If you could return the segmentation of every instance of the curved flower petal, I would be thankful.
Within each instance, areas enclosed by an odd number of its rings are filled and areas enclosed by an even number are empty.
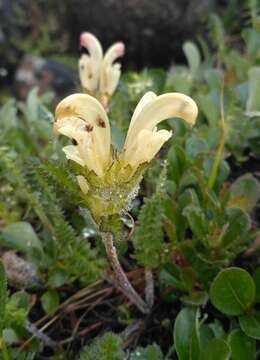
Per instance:
[[[80,165],[83,166],[85,165],[84,161],[81,157],[79,152],[76,146],[70,145],[63,147],[63,149],[62,149],[65,154],[67,158],[68,159],[72,160],[76,162]]]
[[[145,93],[138,103],[135,109],[132,117],[130,123],[128,131],[128,133],[133,126],[138,118],[138,117],[140,113],[143,109],[145,105],[146,105],[156,98],[157,96],[154,92],[150,91],[146,93]]]
[[[194,125],[197,115],[198,111],[196,103],[190,97],[180,93],[169,93],[158,96],[153,100],[151,94],[147,99],[149,99],[135,117],[132,118],[127,135],[124,147],[125,150],[129,146],[135,142],[139,132],[144,129],[150,130],[154,129],[156,125],[162,121],[172,117],[176,117],[183,118],[187,122],[192,125]]]
[[[98,87],[99,80],[100,74],[100,70],[102,62],[103,54],[102,46],[96,37],[92,33],[86,32],[81,34],[80,39],[80,45],[84,47],[89,51],[89,55],[83,54],[79,61],[79,74],[82,86],[91,92],[95,91]]]
[[[100,103],[94,98],[85,94],[75,94],[67,97],[59,103],[56,109],[54,129],[60,133],[76,140],[77,142],[77,150],[84,163],[89,169],[94,171],[99,175],[103,175],[106,168],[110,163],[111,160],[110,149],[111,140],[110,127],[106,112]]]
[[[128,163],[135,171],[139,165],[146,162],[150,162],[154,157],[160,149],[165,142],[172,136],[172,131],[163,130],[157,131],[155,128],[154,131],[144,129],[139,132],[137,139],[133,145],[133,146],[128,147],[123,156],[123,163],[125,167]]]
[[[125,47],[122,42],[118,42],[111,46],[107,51],[104,57],[101,68],[100,79],[100,93],[105,94],[112,95],[116,89],[121,73],[121,69],[120,71],[121,66],[119,63],[113,64],[115,60],[119,57],[123,56],[125,51]]]

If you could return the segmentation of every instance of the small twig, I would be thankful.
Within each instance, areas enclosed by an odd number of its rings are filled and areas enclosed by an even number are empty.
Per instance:
[[[35,337],[37,337],[35,333],[20,346],[18,351],[22,351]],[[54,317],[40,329],[37,331],[41,332],[43,331],[48,327],[54,322],[58,319],[58,315],[57,315]]]
[[[154,301],[154,282],[152,270],[149,268],[145,268],[145,278],[146,282],[145,295],[146,302],[150,309],[153,307]]]
[[[102,289],[94,293],[89,295],[84,298],[66,306],[64,309],[64,312],[67,313],[74,311],[79,308],[82,306],[80,305],[86,306],[90,305],[86,302],[90,300],[91,300],[90,304],[94,304],[92,299],[97,297],[100,296],[101,296],[101,300],[104,297],[103,294],[105,294],[105,298],[106,297],[112,293],[110,292],[112,292],[110,288],[105,288],[107,289]],[[97,299],[95,302],[96,303]]]
[[[251,243],[247,250],[243,253],[243,256],[246,257],[250,256],[255,253],[255,252],[259,250],[260,246],[260,236],[257,236],[255,240]]]
[[[73,301],[81,298],[86,296],[87,294],[92,292],[92,288],[94,288],[93,292],[94,290],[95,292],[95,287],[96,287],[103,283],[103,280],[99,280],[92,284],[91,284],[84,288],[78,291],[70,297],[60,304],[55,313],[57,314],[60,311],[64,311]],[[44,316],[35,323],[36,327],[40,325],[51,317],[51,315],[47,314],[47,315]],[[52,314],[53,317],[54,314]]]
[[[115,277],[120,289],[129,300],[136,305],[141,312],[145,314],[149,313],[149,308],[143,300],[137,293],[129,281],[126,275],[119,262],[117,255],[116,249],[113,243],[113,237],[112,233],[108,232],[101,233],[103,242],[105,246],[107,255],[109,259],[114,272]]]
[[[220,130],[220,137],[218,146],[213,164],[211,170],[210,175],[208,181],[208,186],[211,190],[213,188],[216,180],[217,174],[221,160],[221,157],[223,150],[225,142],[225,129],[224,110],[224,77],[221,85],[220,102],[220,122],[219,126]]]
[[[143,325],[143,321],[142,320],[138,320],[128,326],[127,327],[123,332],[122,334],[125,339],[127,340],[128,337],[132,336],[132,334],[139,330]]]
[[[43,344],[52,348],[56,347],[56,342],[51,339],[50,337],[43,333],[39,330],[37,328],[35,325],[29,322],[26,325],[26,329],[35,337],[40,340]]]
[[[99,323],[93,324],[86,328],[80,331],[77,335],[77,337],[82,337],[86,335],[88,333],[94,330],[95,330],[103,324],[104,323],[100,321]],[[74,337],[72,336],[68,338],[60,341],[59,344],[59,345],[63,345],[67,343],[69,343],[74,340]]]

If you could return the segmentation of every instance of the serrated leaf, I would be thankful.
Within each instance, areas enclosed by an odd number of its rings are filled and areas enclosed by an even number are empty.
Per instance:
[[[153,268],[157,267],[161,262],[163,258],[164,254],[164,250],[166,250],[166,245],[164,242],[164,237],[162,225],[161,221],[163,213],[162,212],[162,207],[160,199],[161,197],[155,194],[154,197],[145,200],[145,203],[142,208],[139,216],[133,239],[133,243],[135,248],[135,255],[139,263],[146,266]]]
[[[122,337],[111,332],[108,332],[102,336],[97,338],[89,345],[84,348],[80,355],[80,360],[121,360],[125,358],[125,354],[123,350],[123,342]]]
[[[139,347],[134,351],[131,354],[129,360],[163,360],[163,354],[159,346],[155,344],[153,345],[149,345],[145,348],[141,347]]]

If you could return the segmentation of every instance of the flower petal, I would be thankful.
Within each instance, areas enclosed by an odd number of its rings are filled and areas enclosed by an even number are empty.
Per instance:
[[[157,96],[154,92],[150,91],[146,93],[145,93],[138,103],[136,107],[132,117],[130,123],[128,131],[128,133],[133,126],[138,118],[138,117],[140,113],[144,107],[146,105],[156,98]]]
[[[79,74],[81,82],[83,87],[92,92],[97,89],[100,75],[100,70],[102,62],[103,56],[103,52],[102,47],[98,39],[92,34],[87,32],[81,34],[80,39],[80,45],[84,47],[89,51],[89,55],[83,54],[79,61]]]
[[[94,63],[92,59],[88,56],[88,55],[84,54],[80,57],[79,64],[79,74],[80,80],[82,87],[92,93],[97,90],[99,81],[100,69],[100,63],[98,67],[98,63]]]
[[[125,52],[125,47],[124,43],[120,42],[118,42],[109,47],[104,56],[103,64],[107,65],[108,67],[109,65],[111,66],[116,59],[123,56]]]
[[[130,125],[124,147],[126,149],[130,144],[134,142],[139,132],[143,129],[153,130],[156,125],[162,121],[169,118],[173,117],[177,117],[182,118],[187,122],[192,125],[194,125],[197,115],[198,111],[196,103],[190,97],[180,93],[169,93],[158,96],[145,104],[142,109],[137,115],[134,119],[134,122],[132,126]]]
[[[94,98],[85,94],[75,94],[67,97],[59,103],[56,109],[55,116],[56,121],[54,125],[55,130],[71,138],[75,139],[78,143],[81,157],[89,158],[87,159],[88,165],[94,161],[96,162],[96,166],[92,165],[92,168],[97,174],[104,173],[106,167],[110,164],[111,160],[110,150],[111,140],[110,127],[106,112],[100,103]]]
[[[79,165],[83,166],[85,165],[84,161],[81,157],[77,148],[77,146],[72,145],[68,145],[62,148],[62,149],[65,154],[67,159],[72,160],[79,164]]]
[[[172,132],[167,130],[153,131],[144,129],[139,132],[137,139],[133,146],[127,148],[122,158],[125,167],[128,163],[135,171],[139,165],[146,162],[150,162],[154,157],[160,149],[165,142],[172,136]]]
[[[125,47],[122,42],[118,42],[111,46],[107,51],[104,57],[101,68],[100,79],[100,93],[105,94],[112,95],[116,89],[121,73],[121,65],[117,63],[113,64],[116,59],[124,55]]]

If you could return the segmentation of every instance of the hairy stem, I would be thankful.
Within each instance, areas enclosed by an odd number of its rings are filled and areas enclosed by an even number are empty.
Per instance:
[[[152,270],[149,268],[145,268],[145,275],[146,285],[145,294],[146,302],[150,309],[153,307],[154,301],[154,283]]]
[[[129,281],[124,271],[119,262],[115,246],[114,246],[112,233],[108,232],[101,233],[103,242],[105,246],[107,255],[110,261],[110,263],[114,271],[116,281],[119,287],[123,293],[130,301],[136,305],[141,312],[145,314],[149,313],[149,308],[143,300],[137,293]]]

